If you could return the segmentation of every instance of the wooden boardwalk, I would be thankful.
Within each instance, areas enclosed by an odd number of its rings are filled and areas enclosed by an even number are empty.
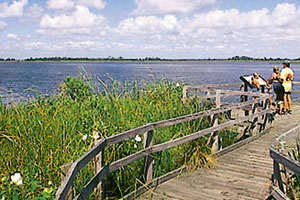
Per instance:
[[[271,129],[265,134],[256,140],[226,154],[218,158],[218,163],[216,167],[212,169],[201,169],[194,172],[189,172],[168,181],[160,185],[155,189],[141,196],[140,199],[173,199],[178,200],[195,199],[234,199],[238,200],[243,199],[266,199],[270,191],[271,181],[271,176],[273,169],[273,162],[269,155],[269,150],[272,140],[279,135],[299,124],[300,120],[300,105],[293,105],[293,115],[276,116]],[[295,140],[291,139],[292,143]]]

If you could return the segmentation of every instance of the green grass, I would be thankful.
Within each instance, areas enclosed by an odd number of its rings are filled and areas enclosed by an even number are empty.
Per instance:
[[[141,86],[136,83],[120,83],[113,80],[107,85],[100,80],[103,89],[99,91],[95,89],[95,83],[85,78],[75,78],[67,77],[60,89],[60,93],[54,96],[40,96],[27,102],[23,102],[10,106],[0,103],[0,199],[53,199],[56,191],[61,181],[61,166],[66,163],[73,162],[90,149],[93,145],[93,132],[97,132],[103,138],[149,123],[196,112],[211,108],[210,104],[200,104],[196,99],[187,103],[182,103],[182,86],[178,86],[174,83],[165,80],[154,83],[149,83]],[[208,162],[210,150],[206,145],[205,139],[200,139],[153,155],[155,159],[154,176],[158,177],[185,164],[192,164],[200,165]],[[108,176],[104,183],[107,190],[106,197],[112,199],[120,197],[133,190],[143,182],[143,159],[131,164],[123,169]],[[153,131],[155,144],[170,140],[210,126],[207,118],[197,120]],[[142,149],[142,142],[138,142],[133,139],[113,145],[105,150],[105,165]],[[90,163],[79,175],[74,185],[78,191],[93,175],[93,163]],[[23,184],[18,186],[11,182],[10,176],[19,171],[23,179]],[[82,137],[87,134],[87,140],[82,140]],[[189,163],[188,160],[194,160]]]

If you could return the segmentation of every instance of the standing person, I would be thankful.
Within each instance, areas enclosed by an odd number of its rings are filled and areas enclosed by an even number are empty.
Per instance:
[[[292,102],[291,95],[292,87],[292,83],[294,75],[294,73],[292,69],[290,67],[290,62],[288,61],[284,61],[283,64],[283,68],[285,68],[281,71],[281,75],[280,76],[282,80],[282,85],[284,89],[284,113],[287,113],[287,107],[289,108],[288,113],[292,114]]]
[[[272,107],[272,98],[274,94],[274,98],[275,100],[277,99],[277,95],[279,91],[279,86],[280,82],[279,84],[280,78],[279,68],[278,66],[274,66],[273,68],[273,72],[269,80],[268,79],[268,84],[270,89],[269,90],[269,104],[271,109]]]

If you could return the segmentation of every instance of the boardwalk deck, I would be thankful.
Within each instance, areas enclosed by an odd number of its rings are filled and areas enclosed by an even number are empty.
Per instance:
[[[220,157],[219,157],[217,166],[212,169],[201,169],[194,172],[187,173],[160,185],[153,191],[146,193],[139,198],[142,199],[178,199],[176,200],[197,199],[264,199],[268,196],[271,184],[271,176],[273,168],[273,162],[269,155],[269,148],[274,137],[275,137],[299,124],[300,120],[300,105],[294,105],[292,115],[288,115],[280,116],[276,115],[276,119],[273,123],[273,127],[267,133],[256,140],[243,146]],[[293,143],[293,138],[289,141]]]

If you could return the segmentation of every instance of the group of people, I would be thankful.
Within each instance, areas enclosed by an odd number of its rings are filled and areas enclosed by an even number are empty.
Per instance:
[[[268,87],[269,97],[269,101],[270,109],[274,109],[275,113],[281,114],[280,115],[289,113],[290,115],[292,112],[292,101],[291,97],[292,87],[292,83],[294,75],[294,73],[290,66],[290,62],[289,61],[285,61],[284,63],[283,61],[283,68],[280,73],[280,71],[278,66],[274,66],[273,68],[273,72],[270,78],[266,83],[267,89]],[[258,82],[259,76],[258,72],[253,74],[252,87],[253,87],[252,91],[254,92],[258,92],[260,87],[259,80]],[[275,100],[273,104],[273,101],[273,97],[275,97]]]

